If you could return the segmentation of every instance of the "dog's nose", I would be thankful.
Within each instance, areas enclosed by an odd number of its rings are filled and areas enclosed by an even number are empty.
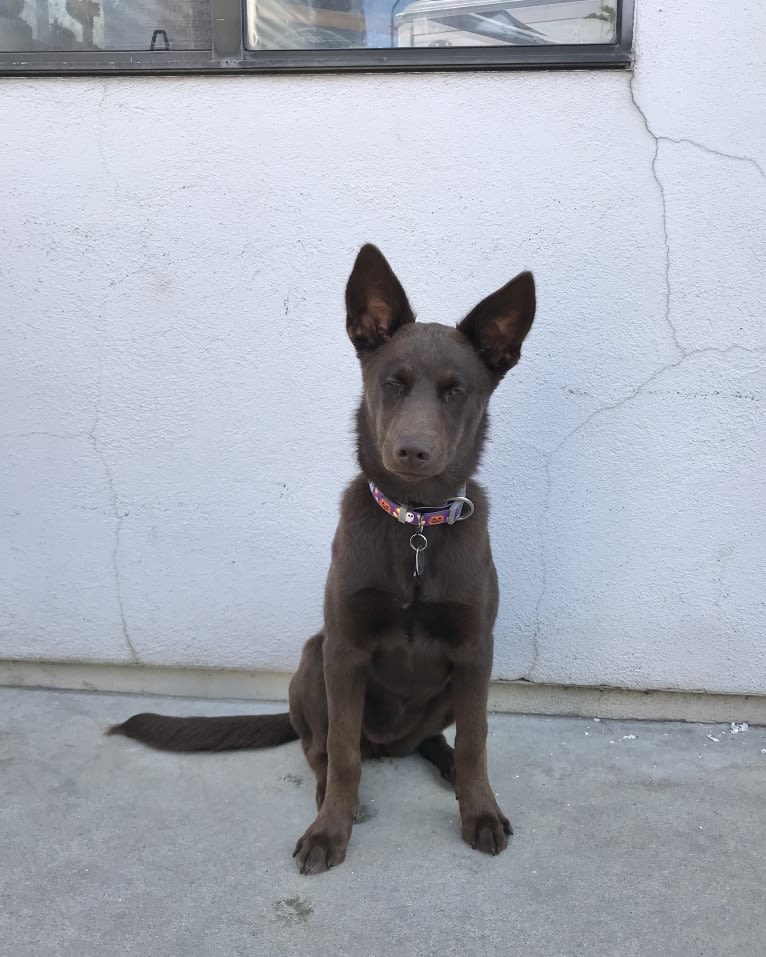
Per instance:
[[[426,466],[432,457],[432,448],[430,444],[416,437],[410,436],[402,436],[396,446],[396,455],[400,465],[415,469]]]

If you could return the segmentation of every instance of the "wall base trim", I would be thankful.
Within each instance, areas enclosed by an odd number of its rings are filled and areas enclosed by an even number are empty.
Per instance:
[[[492,712],[597,717],[618,719],[667,720],[710,723],[737,722],[766,725],[766,696],[659,690],[644,691],[607,687],[563,686],[516,681],[492,682],[489,705]],[[206,698],[227,698],[264,701],[286,701],[290,673],[278,672],[116,665],[91,663],[0,660],[0,686]]]

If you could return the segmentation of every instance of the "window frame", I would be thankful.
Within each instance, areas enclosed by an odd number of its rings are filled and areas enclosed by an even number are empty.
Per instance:
[[[541,46],[346,49],[259,51],[246,49],[245,0],[211,0],[211,51],[88,51],[0,52],[0,76],[134,75],[191,74],[294,73],[500,71],[504,70],[626,68],[632,63],[634,0],[616,0],[616,42],[609,44],[576,44]]]

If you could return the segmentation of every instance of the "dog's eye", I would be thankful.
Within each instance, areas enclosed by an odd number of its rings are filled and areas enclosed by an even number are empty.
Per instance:
[[[384,386],[392,395],[399,395],[403,391],[404,385],[402,381],[395,377],[390,377],[383,382]]]
[[[465,391],[457,384],[451,384],[444,389],[442,393],[443,399],[446,402],[453,401],[465,395]]]

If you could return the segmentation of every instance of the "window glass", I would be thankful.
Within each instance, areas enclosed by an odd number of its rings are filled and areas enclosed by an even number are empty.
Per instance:
[[[545,46],[565,44],[607,44],[616,42],[616,8],[597,0],[247,0],[248,48],[269,50],[430,47]]]
[[[0,0],[0,52],[75,51],[113,50],[118,51],[209,50],[211,45],[210,0],[90,0]]]

